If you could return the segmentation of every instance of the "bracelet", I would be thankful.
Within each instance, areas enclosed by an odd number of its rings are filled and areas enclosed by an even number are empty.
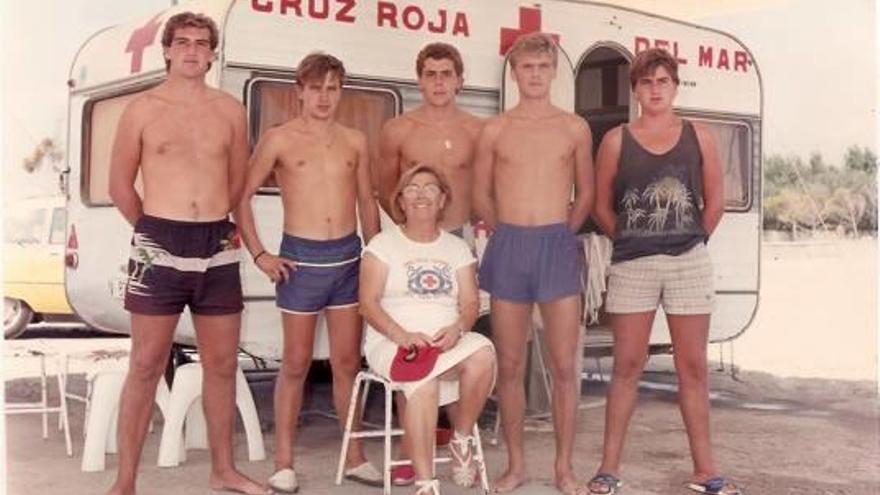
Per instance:
[[[253,256],[253,262],[256,263],[260,256],[266,254],[266,250],[261,250],[257,255]]]

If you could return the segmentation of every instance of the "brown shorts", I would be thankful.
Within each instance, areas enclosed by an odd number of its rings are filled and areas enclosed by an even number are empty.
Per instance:
[[[188,222],[169,220],[145,215],[136,222],[132,239],[124,306],[131,313],[155,315],[180,314],[188,304],[192,314],[211,315],[235,314],[243,310],[242,293],[239,269],[239,243],[235,225],[227,220],[208,222]]]

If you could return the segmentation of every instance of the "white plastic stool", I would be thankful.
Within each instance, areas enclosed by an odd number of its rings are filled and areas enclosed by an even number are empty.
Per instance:
[[[400,428],[392,428],[392,402],[393,393],[399,389],[395,383],[371,371],[360,371],[355,379],[346,422],[335,481],[336,485],[340,485],[343,477],[344,465],[351,439],[382,437],[384,441],[383,456],[383,495],[391,495],[391,471],[394,466],[411,465],[411,459],[391,460],[392,447],[391,442],[393,436],[402,436],[405,432]],[[385,405],[384,428],[375,430],[364,430],[357,432],[352,432],[353,418],[361,386],[363,383],[365,396],[371,382],[376,382],[384,386],[385,398]],[[474,424],[473,432],[476,452],[472,460],[477,463],[481,483],[484,493],[489,494],[488,478],[483,450],[478,425]],[[437,457],[435,449],[434,463],[443,463],[452,461],[450,457]]]
[[[127,350],[118,349],[109,351],[104,350],[68,353],[63,354],[63,367],[61,377],[66,399],[84,403],[84,413],[83,417],[84,425],[82,432],[84,438],[87,432],[86,424],[89,416],[93,385],[96,378],[101,372],[112,371],[126,371],[128,367],[129,354]],[[86,365],[85,373],[86,389],[83,395],[70,391],[68,379],[70,374],[70,366],[72,360]],[[111,436],[115,437],[115,422],[111,429]],[[61,420],[59,416],[59,431],[61,428]],[[152,432],[152,420],[149,426]]]
[[[116,434],[119,402],[126,374],[126,370],[100,370],[95,373],[93,377],[89,379],[89,393],[86,398],[87,410],[87,415],[85,419],[85,438],[81,466],[81,470],[85,472],[103,471],[105,467],[105,453],[117,453],[117,441]],[[170,400],[170,392],[164,379],[160,379],[156,391],[155,402],[158,406],[162,414],[166,417]]]
[[[51,356],[56,368],[56,377],[59,395],[59,404],[51,407],[48,402],[48,384],[46,360],[49,356],[44,352],[36,350],[25,351],[27,356],[38,357],[40,362],[40,379],[41,397],[39,401],[31,402],[5,402],[4,407],[5,415],[22,414],[42,414],[42,439],[48,439],[48,413],[58,413],[65,440],[66,452],[68,456],[73,456],[69,426],[67,405],[62,374],[62,367],[56,354]]]
[[[161,467],[175,467],[185,460],[185,451],[182,444],[185,421],[188,432],[186,445],[193,448],[207,447],[207,440],[205,419],[200,403],[203,375],[201,363],[188,363],[177,368],[170,395],[170,401],[163,428],[159,449],[157,465]],[[266,456],[256,408],[251,392],[242,370],[238,368],[236,374],[236,405],[242,419],[247,439],[249,460],[254,461],[264,460]]]

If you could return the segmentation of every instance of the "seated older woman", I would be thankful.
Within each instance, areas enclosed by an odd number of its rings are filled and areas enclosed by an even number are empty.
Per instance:
[[[395,191],[392,209],[401,225],[376,235],[365,248],[360,277],[360,309],[368,324],[364,352],[371,369],[390,379],[392,362],[399,349],[438,347],[441,352],[432,370],[420,380],[399,383],[409,403],[403,423],[416,476],[417,494],[439,495],[439,485],[433,474],[433,446],[439,406],[458,401],[459,408],[455,418],[453,439],[450,443],[454,481],[461,486],[472,486],[478,473],[472,459],[475,442],[473,428],[494,383],[495,355],[493,346],[486,337],[470,331],[478,315],[478,292],[475,267],[476,260],[463,240],[440,229],[437,225],[450,198],[449,185],[438,170],[426,165],[418,165],[404,173]]]

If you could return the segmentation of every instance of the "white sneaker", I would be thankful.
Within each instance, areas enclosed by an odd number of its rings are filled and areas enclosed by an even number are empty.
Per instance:
[[[285,468],[278,471],[271,476],[268,481],[269,486],[273,491],[288,494],[294,494],[298,492],[299,487],[295,471],[290,468]]]

